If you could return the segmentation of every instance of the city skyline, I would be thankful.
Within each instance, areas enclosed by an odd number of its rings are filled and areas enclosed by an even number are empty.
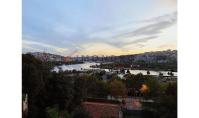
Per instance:
[[[168,50],[155,51],[151,51],[139,53],[131,54],[116,55],[61,55],[56,53],[52,53],[45,51],[46,50],[39,52],[41,51],[35,52],[37,51],[22,53],[25,54],[29,54],[33,55],[37,53],[40,54],[47,54],[60,56],[65,57],[114,57],[125,56],[140,55],[147,54],[158,53],[173,52],[177,52],[177,50],[172,50],[168,49]]]
[[[37,0],[30,0],[26,1],[23,1],[22,26],[23,31],[22,32],[22,52],[34,52],[47,50],[47,52],[62,55],[106,55],[121,55],[134,54],[152,51],[158,51],[170,49],[176,50],[177,36],[176,26],[177,18],[177,9],[176,0],[134,0],[136,1],[128,0],[127,1],[113,0],[108,1],[102,0],[91,0],[79,1],[75,0],[71,1],[70,0],[50,1],[45,0],[41,1]]]

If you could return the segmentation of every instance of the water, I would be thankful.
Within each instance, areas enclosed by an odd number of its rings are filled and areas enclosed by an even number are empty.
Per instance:
[[[63,65],[54,67],[53,71],[59,72],[60,69],[64,71],[69,70],[75,70],[80,71],[89,70],[100,69],[98,68],[93,68],[89,66],[95,65],[99,65],[101,63],[91,62],[86,62],[82,64]],[[150,75],[159,75],[160,72],[165,76],[168,76],[168,71],[155,71],[149,70],[150,71]],[[147,75],[147,70],[129,70],[131,74],[135,74],[142,73],[143,75]],[[109,72],[109,69],[102,69],[100,70],[106,70],[104,71]],[[177,76],[177,72],[173,72],[174,76]],[[122,74],[119,74],[117,75],[122,77]]]
[[[151,76],[152,75],[159,75],[160,72],[165,76],[169,76],[168,73],[168,71],[156,71],[149,70]],[[141,73],[144,75],[147,75],[147,70],[130,70],[131,75],[132,74],[136,74]],[[173,72],[174,76],[177,76],[177,72]]]
[[[101,63],[90,62],[86,62],[82,64],[77,64],[67,65],[63,65],[54,67],[53,71],[54,71],[58,72],[59,70],[59,68],[64,71],[67,70],[75,70],[79,71],[93,69],[100,69],[98,68],[91,68],[90,66],[94,65],[98,65]]]

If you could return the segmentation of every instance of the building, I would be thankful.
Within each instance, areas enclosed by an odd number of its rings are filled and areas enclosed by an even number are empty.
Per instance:
[[[83,102],[83,106],[92,118],[101,118],[105,117],[116,118],[123,118],[122,112],[121,109],[120,104],[119,104],[108,102],[108,100],[100,101],[102,100],[97,101],[99,100],[95,100],[93,101],[87,101]]]
[[[64,57],[64,61],[67,62],[73,61],[73,59],[72,58],[67,56],[68,57]]]

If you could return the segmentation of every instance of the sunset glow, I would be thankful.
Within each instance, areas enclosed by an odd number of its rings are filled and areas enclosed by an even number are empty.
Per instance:
[[[61,0],[59,1],[37,0],[23,0],[22,26],[23,30],[22,34],[23,38],[23,52],[41,52],[45,51],[50,53],[59,54],[64,56],[91,55],[120,55],[141,53],[151,51],[155,51],[171,49],[176,49],[177,37],[176,29],[177,15],[176,0],[128,0],[124,1],[118,0],[94,0],[76,1],[78,0],[66,1]]]

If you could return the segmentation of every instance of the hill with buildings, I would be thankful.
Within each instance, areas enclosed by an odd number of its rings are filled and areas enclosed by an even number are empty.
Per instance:
[[[165,50],[167,51],[163,51],[147,52],[139,54],[126,55],[116,56],[89,56],[81,55],[83,56],[70,57],[68,56],[66,57],[54,54],[43,52],[34,52],[28,53],[39,59],[43,61],[61,61],[65,62],[74,61],[81,61],[86,62],[84,61],[97,62],[137,62],[154,63],[177,63],[177,50]]]

